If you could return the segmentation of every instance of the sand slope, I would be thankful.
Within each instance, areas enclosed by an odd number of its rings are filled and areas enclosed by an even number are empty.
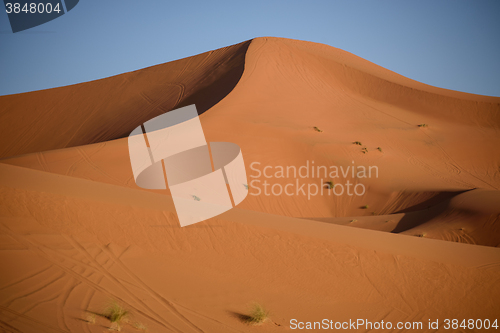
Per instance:
[[[106,141],[126,136],[139,124],[167,111],[190,104],[196,104],[199,112],[204,112],[228,94],[238,81],[243,71],[244,56],[250,42],[243,43],[168,63],[95,81],[52,89],[0,97],[0,121],[3,125],[0,140],[3,144],[0,151],[0,157],[4,157]],[[213,85],[217,85],[217,90],[209,89]]]
[[[423,321],[456,317],[494,317],[498,312],[500,251],[494,248],[415,238],[282,217],[236,209],[217,218],[180,230],[167,196],[11,166],[0,166],[4,188],[1,193],[3,248],[1,253],[7,274],[2,275],[2,322],[23,331],[101,332],[109,322],[103,319],[92,325],[80,319],[86,319],[85,309],[99,312],[110,298],[119,300],[134,312],[134,320],[147,325],[151,331],[182,332],[255,331],[240,321],[239,316],[248,313],[247,305],[257,300],[272,310],[273,323],[266,324],[266,331],[282,331],[292,317],[305,320],[369,318],[374,321]]]
[[[367,188],[364,196],[333,195],[331,191],[311,197],[304,195],[265,195],[251,196],[242,204],[244,208],[273,214],[314,219],[342,217],[360,221],[359,216],[376,216],[385,224],[374,226],[372,222],[349,224],[387,231],[402,232],[436,238],[494,246],[498,245],[497,213],[483,213],[483,218],[445,228],[446,232],[431,232],[398,226],[399,217],[382,215],[426,209],[467,190],[479,188],[498,190],[500,186],[500,155],[496,154],[499,143],[500,109],[499,98],[467,94],[428,86],[401,76],[341,50],[319,44],[275,38],[254,39],[243,59],[243,53],[249,45],[243,43],[215,53],[239,52],[231,61],[232,67],[245,69],[234,89],[200,118],[208,141],[231,141],[242,146],[249,176],[254,178],[266,167],[309,165],[324,166],[377,166],[379,178],[357,179],[350,173],[337,179],[320,176],[298,179],[301,184],[323,187],[324,182],[330,180],[343,185],[348,181],[362,184]],[[116,140],[64,150],[51,151],[7,159],[2,162],[135,188],[129,167],[126,140]],[[130,111],[135,116],[119,118],[128,124],[103,123],[111,129],[103,131],[97,121],[90,122],[102,135],[121,136],[143,120],[151,117],[150,113]],[[131,81],[130,90],[141,91],[144,81],[155,82],[157,66],[132,73],[143,78]],[[119,98],[100,99],[95,97],[91,102],[121,111]],[[78,86],[111,85],[118,77],[63,88],[78,90]],[[269,183],[283,186],[296,182],[297,178],[272,178]],[[261,174],[250,189],[252,194],[258,194],[266,178]],[[411,225],[423,225],[437,214],[423,214]],[[210,86],[213,92],[226,91],[228,85],[219,86],[218,81]],[[176,68],[183,60],[159,66]],[[42,136],[34,133],[35,142],[45,142]],[[481,233],[472,232],[474,223],[480,225]],[[50,110],[52,104],[47,102],[44,108]],[[125,131],[119,135],[114,132],[118,129]],[[22,98],[20,94],[6,98]],[[315,125],[324,132],[315,132]],[[362,146],[354,145],[355,140],[361,142]],[[205,54],[190,59],[204,58]],[[425,123],[429,127],[417,127]]]
[[[245,43],[110,78],[57,89],[0,97],[2,145],[0,167],[0,254],[3,272],[0,276],[0,327],[7,332],[104,332],[111,322],[98,316],[95,324],[88,323],[88,311],[100,313],[111,298],[122,302],[134,315],[122,331],[137,332],[133,325],[140,322],[151,332],[240,332],[289,330],[289,320],[312,321],[327,318],[337,321],[362,318],[374,321],[423,321],[450,318],[496,318],[500,312],[500,248],[500,156],[497,148],[500,143],[500,99],[439,89],[407,79],[346,52],[325,45],[277,38],[258,38]],[[169,191],[146,191],[134,185],[125,136],[140,123],[173,108],[196,102],[207,140],[236,142],[242,149],[249,179],[285,186],[297,178],[256,177],[255,161],[276,171],[276,166],[303,166],[306,162],[329,166],[378,166],[378,177],[367,179],[349,175],[344,178],[316,177],[298,178],[299,182],[323,187],[326,181],[359,183],[367,186],[364,196],[336,196],[325,187],[323,195],[257,195],[255,186],[240,207],[194,226],[179,228]],[[269,308],[271,320],[258,328],[243,323],[250,304],[257,301]]]

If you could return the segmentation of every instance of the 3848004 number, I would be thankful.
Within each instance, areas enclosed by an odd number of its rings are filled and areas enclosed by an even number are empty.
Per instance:
[[[465,329],[492,329],[497,330],[499,327],[496,318],[494,321],[487,319],[476,319],[478,320],[471,319],[467,319],[469,320],[463,319],[461,322],[457,319],[445,319],[443,328],[447,330],[450,329],[456,330],[460,328]]]
[[[39,14],[46,13],[51,14],[49,13],[55,12],[60,13],[61,10],[58,2],[54,7],[51,2],[46,4],[39,2],[41,3],[29,3],[31,4],[26,3],[21,7],[20,3],[5,3],[7,15],[12,13],[17,14],[22,12],[26,13]]]

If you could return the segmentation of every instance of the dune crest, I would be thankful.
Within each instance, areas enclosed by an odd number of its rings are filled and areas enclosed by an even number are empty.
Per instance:
[[[0,140],[3,144],[0,151],[0,158],[69,147],[81,146],[126,137],[138,125],[158,115],[176,108],[196,103],[199,114],[203,113],[227,95],[237,83],[244,69],[244,57],[250,41],[242,43],[171,62],[103,79],[63,87],[12,95],[0,96],[0,121],[3,125]],[[214,85],[218,86],[216,90],[210,88]]]
[[[474,95],[432,87],[406,78],[344,51],[320,44],[277,38],[258,38],[250,41],[219,50],[107,79],[57,89],[74,89],[79,96],[94,95],[78,91],[100,85],[100,89],[114,89],[115,81],[128,78],[130,89],[140,87],[139,92],[157,96],[172,91],[168,88],[157,89],[156,76],[163,82],[173,76],[168,70],[182,68],[176,79],[183,86],[193,86],[198,78],[201,82],[184,100],[177,100],[177,106],[193,103],[202,104],[201,110],[211,109],[200,117],[208,141],[231,141],[241,146],[245,152],[251,194],[244,203],[244,208],[273,214],[346,223],[346,217],[348,221],[368,218],[369,222],[347,224],[387,231],[408,231],[407,227],[395,227],[400,219],[391,215],[425,203],[427,208],[445,201],[438,193],[457,193],[478,188],[500,190],[499,158],[492,154],[500,143],[497,133],[500,98]],[[129,167],[126,140],[119,139],[65,149],[53,150],[4,159],[5,163],[129,187],[136,188]],[[305,164],[318,166],[348,168],[355,165],[377,168],[377,178],[357,179],[349,173],[337,179],[326,177],[273,177],[268,183],[282,188],[292,183],[297,195],[265,195],[263,185],[266,179],[261,172],[265,167],[299,168]],[[119,116],[124,123],[118,127],[105,112],[98,115],[107,119],[103,124],[95,124],[99,139],[120,137],[126,129],[134,128],[150,115],[164,112],[167,106],[157,105],[148,113],[128,109],[133,116]],[[426,233],[428,237],[495,246],[500,235],[496,227],[497,213],[484,217],[492,219],[482,232],[495,235],[487,240],[469,235],[457,237],[451,229],[446,233],[413,232],[414,236]],[[348,182],[364,185],[365,195],[335,195],[328,190],[314,196],[304,195],[297,189],[303,186],[324,187],[329,180],[344,186]],[[119,107],[122,99],[93,101],[111,107],[113,112],[124,112]],[[43,134],[34,132],[35,138],[28,144],[43,144]],[[31,94],[54,94],[49,90],[5,97],[16,98]],[[422,225],[434,215],[422,214],[423,219],[409,224]],[[66,118],[66,127],[79,126],[77,121]],[[74,133],[74,139],[80,142],[90,140],[86,135],[78,136]],[[218,58],[223,58],[223,65],[213,64]],[[22,110],[12,109],[10,113],[22,114]],[[402,222],[405,226],[409,218],[408,213]],[[383,226],[372,222],[384,220]],[[215,75],[208,71],[217,67]],[[314,131],[319,124],[322,132]],[[24,127],[17,132],[25,133]]]

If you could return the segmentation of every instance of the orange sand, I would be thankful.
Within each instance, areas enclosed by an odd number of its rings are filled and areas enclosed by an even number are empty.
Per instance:
[[[6,332],[104,332],[111,324],[98,316],[95,324],[88,323],[86,311],[101,312],[110,298],[122,302],[133,314],[132,322],[142,322],[150,332],[287,332],[291,318],[303,321],[366,319],[374,321],[418,321],[479,318],[500,319],[500,190],[500,98],[474,95],[437,88],[405,78],[346,52],[325,45],[278,38],[258,38],[251,41],[180,60],[105,79],[54,89],[0,97],[0,250],[2,273],[0,277],[0,328]],[[302,183],[323,186],[325,181],[362,183],[366,188],[364,196],[335,196],[326,188],[324,196],[256,196],[256,187],[240,206],[215,218],[180,229],[169,191],[146,191],[135,186],[130,166],[126,137],[136,126],[168,110],[195,103],[208,141],[231,141],[241,146],[250,182],[256,178],[251,163],[259,162],[261,172],[264,166],[301,166],[314,161],[316,166],[378,166],[378,178],[363,179],[349,176],[345,179],[315,178],[299,179]],[[259,302],[270,310],[270,321],[253,327],[242,320],[252,302]],[[297,179],[272,177],[268,182],[283,186]],[[138,332],[130,325],[123,325],[122,332]]]

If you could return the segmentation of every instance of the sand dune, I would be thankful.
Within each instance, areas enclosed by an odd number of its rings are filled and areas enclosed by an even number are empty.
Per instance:
[[[121,331],[136,332],[133,324],[145,324],[150,332],[238,332],[290,330],[289,320],[312,321],[328,318],[337,321],[362,318],[374,321],[419,321],[472,318],[495,319],[500,311],[498,274],[500,270],[500,154],[500,99],[445,90],[413,81],[346,52],[325,45],[277,38],[260,38],[181,60],[105,79],[55,89],[0,97],[2,149],[0,153],[0,253],[3,270],[0,280],[0,327],[8,332],[103,332],[112,324],[98,315],[93,325],[87,311],[100,313],[111,298],[124,304],[134,315]],[[195,103],[208,141],[236,142],[243,151],[251,193],[240,206],[215,218],[181,229],[168,191],[142,190],[135,185],[129,162],[126,135],[139,124],[168,110]],[[277,187],[299,184],[324,192],[320,195],[264,195],[264,180]],[[317,166],[338,167],[341,172],[354,166],[376,166],[377,177],[364,178],[350,170],[339,178],[318,174]],[[243,322],[250,303],[259,302],[271,311],[270,321],[258,328]],[[348,182],[365,186],[364,195],[336,195],[332,192]],[[309,170],[309,177],[293,176],[278,178],[280,167]],[[327,182],[332,181],[337,187],[329,190]]]
[[[2,96],[0,106],[0,121],[8,126],[2,127],[0,139],[3,144],[0,157],[5,157],[107,141],[128,136],[135,127],[130,127],[139,124],[167,111],[195,103],[200,114],[207,110],[227,95],[238,81],[243,71],[244,57],[250,42],[243,43],[168,63],[95,81],[52,89],[14,95]],[[218,90],[211,89],[211,85],[216,85]]]

